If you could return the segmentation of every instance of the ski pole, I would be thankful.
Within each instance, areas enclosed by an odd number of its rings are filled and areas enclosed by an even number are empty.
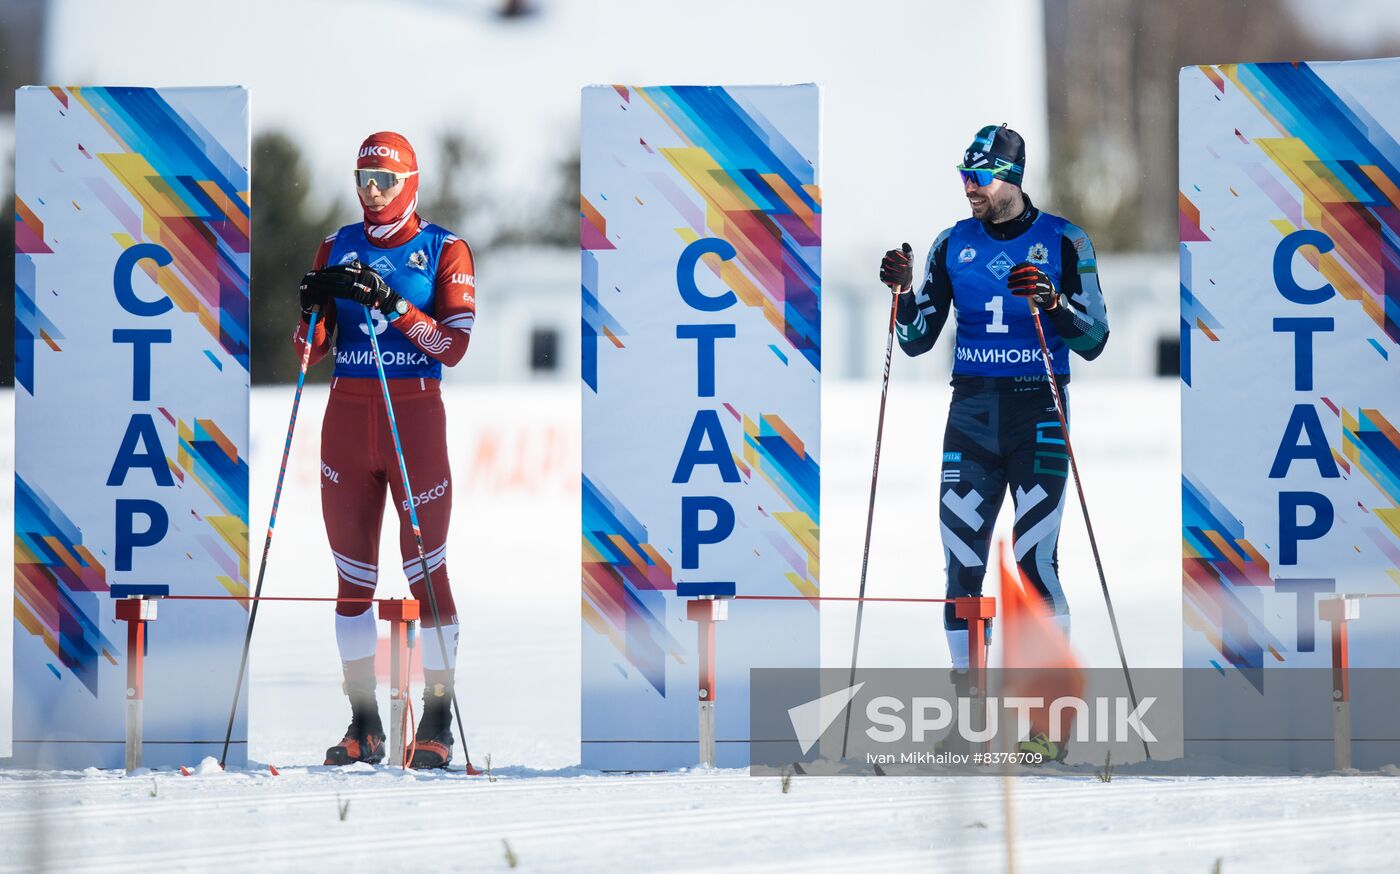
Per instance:
[[[422,570],[429,604],[444,665],[448,665],[450,661],[428,565],[421,530],[412,497],[415,493],[411,487],[391,401],[389,387],[383,365],[370,308],[365,306],[366,327],[372,345],[374,359],[384,398],[387,416],[405,494],[408,498],[408,508],[410,523],[414,536],[420,565]],[[466,768],[469,773],[476,773],[470,760],[463,720],[461,716],[454,683],[451,691],[452,705],[461,739]]]
[[[891,307],[884,364],[882,389],[879,411],[865,536],[857,605],[857,610],[850,675],[848,687],[854,686],[856,673],[868,567],[883,429],[890,376],[898,300],[899,293],[891,286]],[[852,708],[848,707],[846,711],[841,758],[846,759]]]
[[[1079,501],[1086,526],[1093,556],[1131,702],[1135,711],[1138,705],[1116,617],[1088,510],[1071,440],[1066,416],[1063,407],[1038,309],[1033,299],[1027,298],[1040,344],[1047,376],[1052,390],[1052,398],[1062,432]],[[1140,738],[1148,761],[1152,758],[1145,738]]]
[[[314,340],[316,323],[320,314],[320,306],[316,305],[311,311],[300,361],[299,372],[287,432],[259,569],[245,633],[237,678],[233,693],[233,700],[219,763],[221,768],[225,766],[246,667],[272,540],[301,398],[309,365],[310,354]]]

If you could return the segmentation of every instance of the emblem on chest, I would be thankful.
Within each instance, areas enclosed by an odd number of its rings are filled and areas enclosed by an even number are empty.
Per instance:
[[[382,278],[386,277],[395,270],[394,265],[387,256],[382,255],[369,265]]]
[[[1049,259],[1049,252],[1047,247],[1042,243],[1034,243],[1028,250],[1026,260],[1034,264],[1047,264]]]
[[[1003,280],[1010,272],[1014,265],[1012,260],[1003,250],[987,263],[987,269],[999,280]]]

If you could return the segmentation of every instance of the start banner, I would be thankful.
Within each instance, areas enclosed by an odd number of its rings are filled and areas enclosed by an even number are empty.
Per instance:
[[[582,92],[581,219],[583,327],[582,762],[588,768],[635,770],[690,766],[698,761],[697,701],[709,699],[716,713],[717,765],[732,767],[748,764],[748,671],[756,667],[816,667],[819,655],[818,574],[820,411],[820,294],[819,89],[813,85],[760,87],[588,87]],[[793,600],[737,601],[715,628],[716,680],[713,697],[700,695],[699,627],[676,594],[677,583],[728,582],[742,595],[779,595]]]
[[[1333,661],[1328,615],[1347,618],[1353,667],[1397,667],[1395,636],[1400,621],[1400,498],[1400,178],[1400,61],[1380,60],[1334,63],[1243,64],[1185,68],[1180,75],[1180,170],[1184,665],[1238,673],[1262,696],[1269,672],[1285,668],[1327,668]],[[1336,613],[1339,596],[1354,596]]]
[[[16,399],[14,713],[13,765],[42,767],[122,766],[128,638],[108,592],[115,583],[168,584],[172,594],[246,596],[248,575],[249,327],[249,103],[242,88],[25,88],[16,99]],[[222,747],[246,619],[246,601],[165,601],[146,635],[144,763],[153,766],[196,763]],[[243,706],[229,762],[245,761],[247,706]]]

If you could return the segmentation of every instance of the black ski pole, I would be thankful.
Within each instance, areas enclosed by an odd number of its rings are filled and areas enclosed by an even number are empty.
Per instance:
[[[878,419],[863,555],[858,595],[856,620],[853,644],[853,650],[848,688],[855,684],[870,548],[885,412],[890,376],[899,292],[891,285],[891,306],[884,363],[883,380]],[[846,709],[841,758],[846,759],[852,707]],[[907,253],[911,250],[906,242],[904,248]]]
[[[1061,429],[1088,535],[1094,560],[1131,702],[1135,711],[1138,705],[1116,617],[1088,510],[1073,448],[1066,416],[1064,412],[1043,327],[1034,300],[1027,298],[1039,340],[1047,376],[1052,392],[1053,401]],[[1152,758],[1146,739],[1140,737],[1147,760]]]
[[[391,401],[389,388],[381,357],[370,309],[365,306],[366,327],[372,345],[374,358],[385,401],[387,415],[405,493],[408,498],[410,524],[414,535],[420,566],[422,570],[431,615],[433,619],[437,638],[444,665],[451,663],[443,632],[420,527],[412,497],[414,493],[411,487]],[[452,706],[461,739],[466,768],[469,773],[477,773],[470,760],[465,730],[456,694],[454,682],[451,692]]]
[[[310,315],[288,427],[258,574],[249,613],[229,718],[219,763],[221,768],[225,766],[245,672],[266,569],[291,447],[301,399],[307,373],[316,324],[321,308],[316,305]]]

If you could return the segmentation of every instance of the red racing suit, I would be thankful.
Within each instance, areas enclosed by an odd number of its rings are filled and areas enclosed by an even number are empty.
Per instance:
[[[336,363],[329,400],[322,424],[320,477],[324,523],[337,568],[339,597],[366,598],[375,593],[379,570],[379,541],[386,491],[399,518],[401,560],[413,596],[421,602],[424,627],[435,627],[409,514],[410,500],[417,512],[439,620],[445,626],[458,624],[447,568],[446,545],[452,502],[452,483],[440,386],[441,365],[453,366],[464,357],[475,317],[473,256],[466,242],[416,216],[391,239],[370,243],[362,224],[349,225],[324,240],[318,250],[312,269],[358,260],[374,268],[409,304],[408,312],[390,320],[351,301],[335,300],[315,326],[310,364],[333,352]],[[378,339],[413,496],[405,494],[369,337],[371,327]],[[336,611],[342,618],[362,615],[370,604],[339,602]],[[305,319],[294,334],[299,350],[306,339]]]

